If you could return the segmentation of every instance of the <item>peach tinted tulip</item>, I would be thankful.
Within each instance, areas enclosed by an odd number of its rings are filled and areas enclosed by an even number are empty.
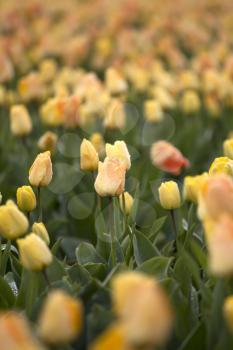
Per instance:
[[[96,178],[95,185],[95,189],[97,193],[101,196],[119,196],[124,191],[125,183],[125,174],[126,170],[125,166],[119,159],[113,158],[114,159],[106,157],[104,162],[99,162],[98,170],[98,174]]]
[[[126,143],[123,141],[115,141],[113,145],[106,143],[105,150],[106,152],[106,156],[110,158],[116,158],[120,160],[125,166],[128,171],[131,166],[131,161],[130,156]]]
[[[209,238],[208,242],[209,254],[209,265],[210,271],[215,275],[220,276],[233,275],[233,219],[227,215],[223,215],[215,226],[212,234]]]
[[[189,166],[189,161],[182,154],[178,149],[168,142],[166,141],[161,140],[161,141],[156,142],[152,145],[151,150],[151,158],[153,165],[164,171],[175,175],[179,175],[180,174],[183,167],[185,167]]]
[[[28,324],[25,318],[21,315],[15,312],[11,311],[0,314],[0,327],[1,347],[0,345],[1,350],[45,350],[44,347],[40,346],[36,339],[34,337],[31,332]]]
[[[52,179],[52,173],[53,175],[52,168],[52,164],[50,155],[50,151],[45,151],[47,152],[40,153],[36,158],[29,171],[29,181],[32,186],[40,187],[43,186],[48,186]]]
[[[212,177],[209,177],[200,190],[198,202],[198,214],[199,218],[203,220],[207,217],[214,219],[217,219],[221,214],[226,213],[233,216],[233,181],[228,175],[224,174],[220,174]]]

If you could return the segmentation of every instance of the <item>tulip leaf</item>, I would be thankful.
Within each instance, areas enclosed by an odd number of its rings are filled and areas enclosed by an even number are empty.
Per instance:
[[[145,235],[138,231],[135,231],[134,237],[133,238],[133,242],[134,254],[136,262],[138,266],[142,264],[145,261],[155,256],[159,255],[159,253],[157,249],[156,249]]]
[[[137,269],[139,271],[144,272],[151,275],[155,276],[160,279],[166,278],[167,277],[169,268],[174,258],[172,257],[157,256],[143,262]]]
[[[84,265],[88,263],[100,263],[104,262],[104,260],[96,250],[94,246],[91,244],[87,242],[82,242],[76,249],[76,257],[79,264]]]
[[[12,307],[14,305],[15,301],[15,297],[13,293],[12,289],[5,279],[4,278],[0,276],[0,292],[1,298],[8,307]]]

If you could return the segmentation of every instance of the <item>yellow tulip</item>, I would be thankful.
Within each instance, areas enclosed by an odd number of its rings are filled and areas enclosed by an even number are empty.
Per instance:
[[[40,271],[47,267],[52,261],[52,255],[49,249],[44,241],[39,236],[34,233],[31,233],[24,238],[18,239],[17,242],[19,250],[20,260],[23,266],[27,269],[33,271]]]
[[[224,141],[223,146],[224,155],[232,160],[233,160],[233,139],[228,139]]]
[[[134,199],[133,198],[128,192],[123,192],[125,193],[120,195],[119,200],[120,198],[120,206],[122,211],[126,210],[125,211],[126,215],[129,215],[131,211],[133,204]],[[123,196],[123,195],[124,195],[124,199]]]
[[[70,342],[76,338],[80,333],[82,329],[83,321],[83,305],[79,299],[75,299],[67,294],[61,290],[54,290],[50,292],[42,308],[38,323],[38,332],[41,338],[46,342],[53,345]]]
[[[232,160],[227,157],[217,157],[219,158],[215,158],[215,159],[211,165],[209,170],[209,174],[212,175],[218,174],[220,173],[224,173],[230,176],[233,176],[233,160]]]
[[[48,245],[49,245],[50,241],[49,235],[47,230],[45,226],[42,222],[35,222],[32,226],[32,232],[36,234],[38,236]]]
[[[57,139],[58,139],[57,135],[53,132],[49,131],[47,131],[40,137],[37,144],[39,149],[43,151],[49,151],[52,153],[54,152],[57,144]]]
[[[223,309],[224,313],[224,317],[227,324],[231,332],[233,332],[233,295],[230,295],[225,299]]]
[[[168,210],[172,210],[180,207],[181,203],[180,194],[178,186],[176,182],[172,181],[166,181],[168,182],[163,182],[160,186],[158,192],[159,190],[159,195],[160,203],[163,208]]]
[[[0,206],[0,233],[4,238],[13,240],[25,234],[29,226],[28,220],[26,216],[21,212],[15,204],[14,202],[9,200],[5,205]]]
[[[108,143],[107,142],[105,148],[106,152],[106,156],[110,158],[116,158],[120,160],[125,166],[128,171],[131,166],[130,154],[124,141],[117,141],[112,145]]]
[[[98,154],[90,141],[86,139],[83,139],[83,140],[80,147],[80,168],[85,171],[94,171],[98,169],[98,165],[99,159]]]
[[[24,136],[30,133],[32,129],[32,124],[31,119],[27,110],[25,106],[23,105],[13,105],[10,110],[10,126],[12,134],[16,135],[17,136]]]
[[[185,200],[190,201],[196,204],[197,205],[199,192],[201,187],[208,178],[208,173],[203,173],[203,174],[195,176],[186,176],[184,179],[183,196]]]
[[[29,212],[34,210],[36,207],[36,197],[31,186],[23,186],[19,188],[18,187],[16,195],[17,197],[17,204],[19,208],[23,211]]]
[[[52,170],[52,164],[49,150],[45,152],[39,154],[36,158],[29,171],[29,180],[30,184],[37,187],[46,186],[51,182],[53,173]]]

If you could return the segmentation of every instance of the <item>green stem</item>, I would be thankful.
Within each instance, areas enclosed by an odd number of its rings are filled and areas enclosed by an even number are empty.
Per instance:
[[[42,204],[41,199],[41,188],[39,185],[38,190],[37,200],[38,202],[38,211],[39,213],[38,218],[38,222],[42,222],[43,218]]]
[[[174,254],[178,253],[177,252],[177,230],[175,217],[175,213],[173,209],[170,210],[170,211],[172,223],[174,234]]]
[[[126,207],[125,194],[123,191],[122,196],[123,212],[123,232],[124,234],[127,226],[127,222]]]
[[[115,223],[114,206],[114,198],[112,197],[110,197],[109,212],[110,231],[111,237],[111,252],[112,266],[113,268],[116,264],[116,259],[115,242]]]
[[[46,270],[44,270],[46,269],[42,270],[42,273],[48,287],[49,288],[51,288],[51,283],[50,283],[48,275]]]

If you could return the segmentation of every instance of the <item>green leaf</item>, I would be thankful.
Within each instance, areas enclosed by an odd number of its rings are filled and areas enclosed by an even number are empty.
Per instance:
[[[53,260],[51,264],[47,267],[46,271],[48,278],[50,282],[51,283],[60,280],[65,276],[67,275],[67,273],[62,262],[55,257],[53,255]]]
[[[157,235],[157,232],[158,234],[165,223],[167,219],[167,216],[162,216],[164,217],[161,217],[155,220],[150,231],[149,239],[154,240]]]
[[[138,266],[142,264],[145,261],[155,256],[159,255],[159,254],[158,250],[154,247],[147,237],[140,232],[136,230],[133,238],[133,242],[134,254],[136,262]]]
[[[96,250],[94,246],[91,244],[86,242],[82,242],[76,249],[76,254],[77,260],[79,264],[84,265],[88,263],[103,263],[104,261],[104,260],[101,256]]]
[[[68,270],[68,274],[71,279],[73,283],[78,283],[82,285],[88,284],[91,280],[92,278],[90,274],[85,267],[77,263],[76,264],[69,268]]]
[[[89,263],[84,265],[85,269],[89,272],[92,277],[97,278],[100,280],[103,280],[105,278],[107,270],[106,265],[102,263]]]
[[[166,257],[158,256],[160,257],[155,257],[148,260],[142,263],[137,269],[138,270],[157,277],[157,278],[162,279],[166,278],[168,274],[168,272],[170,265],[174,258],[170,257]]]
[[[4,278],[0,276],[0,291],[1,299],[3,299],[5,304],[9,307],[9,308],[13,306],[15,302],[15,297],[11,288],[7,282],[6,282]]]
[[[205,336],[205,327],[203,323],[198,323],[196,327],[192,329],[192,330],[185,340],[184,340],[182,344],[179,348],[179,350],[205,350],[206,348],[206,346],[205,341],[206,343]]]

